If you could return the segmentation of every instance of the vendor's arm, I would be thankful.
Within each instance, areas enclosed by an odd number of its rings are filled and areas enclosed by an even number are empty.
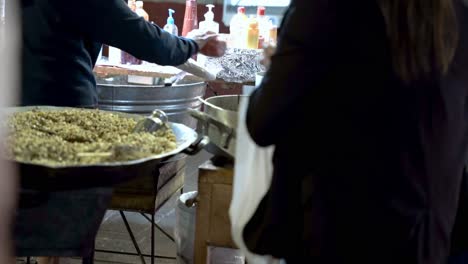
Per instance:
[[[298,112],[302,109],[298,106],[309,93],[309,89],[314,89],[314,84],[318,84],[326,73],[333,62],[332,55],[336,45],[336,14],[335,1],[327,0],[293,0],[287,14],[284,19],[277,50],[275,54],[271,59],[271,65],[261,85],[251,96],[247,116],[247,126],[253,140],[262,147],[274,144],[284,135],[286,130],[291,127],[288,123],[295,122],[301,122],[305,120],[297,120]]]
[[[59,0],[52,0],[55,1],[65,16],[63,19],[67,21],[73,28],[87,36],[94,41],[104,43],[121,49],[131,54],[140,59],[162,65],[179,65],[184,63],[192,56],[198,52],[198,47],[194,40],[174,36],[150,22],[146,21],[130,10],[123,0],[71,0],[67,1]]]

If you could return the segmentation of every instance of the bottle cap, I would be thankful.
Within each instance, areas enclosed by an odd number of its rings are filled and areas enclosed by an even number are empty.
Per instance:
[[[214,14],[212,10],[215,6],[211,4],[209,4],[205,6],[209,9],[207,13],[205,13],[204,18],[205,16],[205,20],[210,21],[214,21]]]
[[[169,17],[167,19],[167,24],[171,24],[171,25],[175,24],[175,22],[173,17],[172,15],[176,12],[172,9],[168,9],[169,15]]]
[[[266,8],[262,6],[259,6],[257,9],[257,15],[260,16],[265,16],[266,10]]]
[[[246,11],[245,7],[241,6],[242,7],[238,7],[237,11],[238,9],[238,13],[240,13],[245,14],[246,12]]]

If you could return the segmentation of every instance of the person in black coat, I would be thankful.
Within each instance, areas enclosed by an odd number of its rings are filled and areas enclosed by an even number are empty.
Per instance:
[[[22,85],[20,101],[21,106],[42,105],[95,108],[98,106],[96,85],[93,69],[103,43],[119,48],[143,60],[163,65],[179,66],[199,52],[208,56],[221,56],[224,52],[226,44],[210,34],[195,34],[193,39],[174,36],[140,17],[131,10],[123,0],[21,0],[22,41]],[[47,199],[38,200],[45,195],[35,190],[21,190],[19,206],[16,215],[14,233],[14,245],[17,254],[50,256],[55,254],[75,255],[79,254],[89,259],[94,249],[92,244],[105,211],[109,204],[112,192],[111,188],[95,188],[84,190],[46,193]],[[39,258],[39,263],[58,262],[58,258],[46,258]],[[75,224],[79,218],[83,218],[79,225]]]
[[[163,65],[177,66],[182,64],[198,52],[211,56],[218,56],[222,55],[226,46],[224,42],[218,40],[215,35],[203,35],[197,40],[174,36],[134,13],[123,0],[22,0],[22,33],[23,37],[22,60],[22,88],[21,105],[41,105],[93,107],[97,107],[97,99],[96,82],[92,71],[100,51],[102,43],[119,48],[143,60]]]
[[[243,232],[247,246],[254,252],[286,259],[287,263],[320,263],[445,264],[451,251],[452,234],[461,196],[463,169],[468,157],[468,7],[462,0],[352,1],[322,0],[293,0],[282,24],[277,50],[271,59],[271,66],[258,89],[251,95],[246,122],[251,137],[260,146],[275,146],[273,161],[274,170],[271,187]]]

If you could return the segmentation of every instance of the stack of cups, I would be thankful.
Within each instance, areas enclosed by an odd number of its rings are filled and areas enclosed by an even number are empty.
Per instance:
[[[256,74],[255,87],[259,87],[262,82],[264,77],[266,73],[267,72],[262,71],[264,72],[260,72]]]
[[[255,89],[259,87],[262,82],[264,76],[266,72],[258,72],[256,75],[255,82],[255,86],[252,86],[244,85],[242,91],[243,89],[243,95],[249,96]]]

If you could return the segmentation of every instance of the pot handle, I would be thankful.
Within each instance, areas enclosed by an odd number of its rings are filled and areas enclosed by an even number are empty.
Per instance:
[[[200,137],[186,149],[182,151],[185,154],[190,155],[192,156],[197,154],[207,146],[210,142],[210,141],[208,136],[204,136]]]
[[[191,116],[201,122],[201,125],[205,128],[210,124],[212,124],[216,126],[220,131],[224,131],[230,134],[234,133],[235,135],[235,129],[233,129],[227,126],[209,115],[203,112],[194,109],[188,108],[187,110]]]
[[[197,98],[201,103],[219,111],[225,112],[227,110],[225,109],[224,109],[211,103],[204,99],[200,96],[197,97]]]
[[[200,122],[201,128],[204,134],[207,135],[209,134],[209,129],[210,125],[214,125],[222,135],[221,139],[221,143],[224,148],[225,148],[229,145],[231,140],[236,137],[236,129],[227,126],[205,113],[194,109],[187,109],[189,113],[192,117],[196,119]]]

